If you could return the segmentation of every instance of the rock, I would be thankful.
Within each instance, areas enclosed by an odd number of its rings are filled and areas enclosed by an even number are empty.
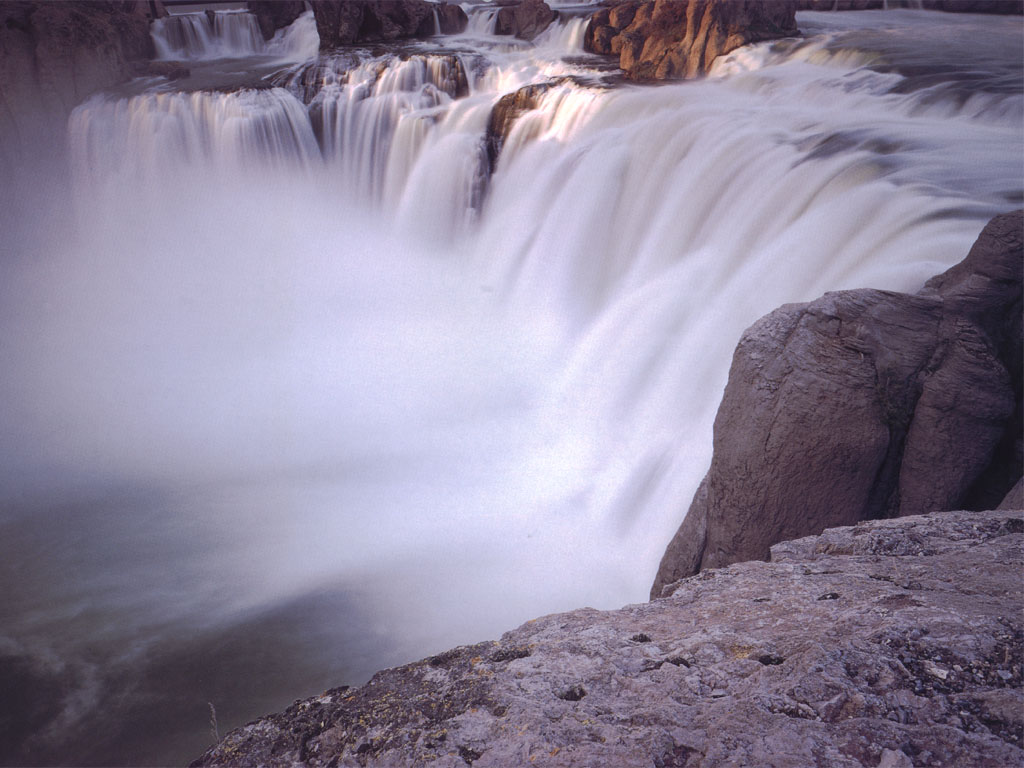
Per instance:
[[[151,58],[155,52],[149,31],[149,20],[161,12],[162,4],[146,2],[6,2],[0,3],[0,168],[5,159],[40,151],[37,147],[61,143],[65,118],[74,107],[94,92],[110,87],[131,77],[135,62]]]
[[[179,62],[145,61],[139,61],[132,68],[132,72],[134,76],[154,76],[163,77],[169,80],[176,80],[186,78],[190,76],[191,70]]]
[[[1022,378],[1020,350],[1022,219],[1020,212],[995,217],[984,229],[965,261],[930,281],[917,296],[865,289],[832,293],[808,304],[784,306],[758,321],[741,336],[714,428],[714,452],[709,472],[662,561],[651,593],[657,597],[665,584],[704,568],[767,557],[771,544],[863,520],[961,507],[965,501],[985,497],[979,484],[991,487],[994,507],[1021,475],[1019,455]]]
[[[1021,478],[1006,495],[1003,500],[998,506],[999,510],[1024,509],[1024,478]]]
[[[254,14],[264,39],[269,40],[273,37],[277,30],[288,27],[305,12],[306,8],[305,0],[248,0],[248,10]]]
[[[550,88],[564,82],[564,78],[546,82],[530,84],[503,96],[497,101],[491,111],[485,135],[485,143],[491,174],[495,170],[501,149],[515,121],[524,113],[537,108],[541,98]]]
[[[1024,705],[1024,627],[1019,575],[1024,564],[1024,523],[1019,514],[954,512],[863,523],[772,548],[772,561],[737,564],[672,584],[666,598],[613,611],[580,610],[535,619],[491,642],[457,648],[419,662],[381,672],[359,689],[337,688],[234,730],[193,764],[287,766],[435,766],[489,768],[527,765],[621,768],[660,766],[813,766],[847,768],[884,765],[1007,766],[1024,764],[1021,746]]]
[[[458,34],[464,31],[468,23],[468,17],[463,9],[459,5],[445,2],[435,6],[435,11],[440,34]]]
[[[557,18],[558,13],[550,8],[547,3],[542,0],[524,0],[515,5],[502,7],[497,13],[495,24],[495,33],[501,35],[512,35],[525,40],[531,40],[546,29]]]
[[[312,5],[322,49],[343,45],[425,37],[438,33],[451,34],[461,32],[468,22],[468,17],[459,5],[448,3],[437,4],[421,0],[315,0]]]
[[[785,37],[799,34],[795,19],[795,3],[791,0],[654,0],[646,2],[627,2],[599,11],[592,16],[585,33],[584,49],[593,53],[618,55],[620,66],[629,78],[636,80],[666,80],[697,77],[707,72],[715,58],[746,44]]]
[[[434,4],[423,0],[314,0],[313,7],[322,49],[340,45],[370,42],[379,42],[420,37],[434,33]]]

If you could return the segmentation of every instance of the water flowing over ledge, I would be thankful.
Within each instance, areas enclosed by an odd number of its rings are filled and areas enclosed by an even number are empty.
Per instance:
[[[133,92],[105,93],[78,107],[68,123],[73,207],[39,210],[38,240],[3,267],[4,469],[5,646],[38,679],[75,692],[55,699],[60,734],[36,733],[35,748],[107,762],[179,762],[206,745],[210,700],[225,727],[319,689],[458,643],[480,639],[540,613],[587,605],[612,607],[645,597],[656,563],[709,461],[711,424],[735,341],[747,324],[776,306],[847,286],[910,290],[962,257],[989,216],[1020,204],[1021,99],[1018,36],[1000,20],[892,12],[878,30],[856,15],[805,14],[798,19],[808,38],[738,50],[700,82],[646,89],[618,84],[602,61],[581,56],[579,19],[565,19],[530,44],[489,35],[482,8],[464,33],[385,50],[341,49],[314,59],[256,48],[247,60],[217,32],[190,53],[188,79],[136,82]],[[485,132],[499,99],[536,83],[546,86],[513,121],[491,172]],[[988,39],[984,50],[965,43],[961,75],[949,70],[949,42]],[[182,726],[157,739],[144,721],[153,713]]]

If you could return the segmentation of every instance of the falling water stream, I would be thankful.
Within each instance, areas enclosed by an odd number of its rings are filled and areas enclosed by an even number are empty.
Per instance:
[[[531,44],[491,35],[491,8],[470,6],[467,32],[379,50],[352,48],[318,55],[311,13],[265,44],[248,13],[195,14],[156,22],[152,32],[162,58],[187,60],[192,76],[174,82],[151,78],[87,100],[67,121],[69,194],[39,213],[34,241],[0,267],[1,465],[0,472],[0,669],[22,715],[18,760],[83,764],[185,763],[209,744],[213,709],[219,732],[332,685],[361,683],[376,669],[497,635],[532,616],[589,605],[605,609],[645,599],[660,556],[710,461],[711,426],[735,344],[745,326],[782,303],[809,300],[828,290],[866,286],[911,291],[964,256],[988,217],[1022,202],[1022,86],[1019,20],[905,11],[797,15],[804,38],[739,49],[699,82],[656,86],[627,85],[600,59],[582,54],[583,17],[570,13]],[[496,100],[531,82],[551,85],[511,128],[492,170],[484,136]]]

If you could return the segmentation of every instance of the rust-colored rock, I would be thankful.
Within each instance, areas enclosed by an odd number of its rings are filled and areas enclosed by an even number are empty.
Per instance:
[[[636,80],[664,80],[692,78],[706,73],[715,58],[746,44],[797,35],[794,0],[655,0],[647,2],[626,2],[597,12],[590,20],[585,35],[584,48],[593,53],[618,55],[620,66],[629,78]]]

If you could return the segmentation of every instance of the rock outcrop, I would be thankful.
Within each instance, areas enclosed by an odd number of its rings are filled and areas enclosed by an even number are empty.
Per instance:
[[[811,303],[781,307],[755,323],[740,338],[714,428],[714,452],[710,468],[680,528],[667,549],[651,593],[656,598],[666,584],[705,568],[767,557],[771,544],[866,520],[945,509],[995,507],[1021,475],[1021,415],[1022,213],[999,215],[986,226],[964,262],[928,282],[916,296],[867,289],[831,293]]]
[[[588,52],[618,55],[620,67],[631,80],[666,80],[696,77],[707,72],[715,58],[746,44],[775,39],[799,34],[795,19],[796,6],[794,0],[650,0],[646,2],[625,2],[597,12],[591,19],[585,33],[584,47]]]
[[[532,40],[549,26],[558,16],[558,12],[552,10],[548,4],[542,0],[524,0],[514,5],[502,7],[497,13],[495,24],[495,33],[501,35],[511,35],[526,40]]]
[[[458,5],[441,6],[422,0],[315,0],[313,7],[322,49],[340,45],[370,42],[381,42],[429,36],[437,32],[439,25],[441,33],[453,33],[464,29],[468,19]]]
[[[534,620],[494,641],[458,648],[413,664],[380,672],[359,689],[335,689],[233,731],[192,765],[332,766],[547,767],[611,768],[687,766],[821,767],[1024,766],[1024,627],[1019,575],[1024,564],[1024,524],[1018,514],[956,512],[865,523],[773,547],[771,563],[751,562],[709,571],[671,586],[665,599],[606,612],[584,609]]]
[[[254,14],[264,39],[270,40],[278,30],[290,26],[306,9],[305,0],[248,0],[248,9]]]
[[[494,172],[500,152],[516,120],[525,113],[538,107],[542,96],[553,87],[564,82],[564,78],[546,82],[530,84],[502,96],[495,104],[491,111],[485,134],[485,145],[490,171]]]
[[[468,17],[459,4],[445,2],[436,4],[434,8],[438,29],[441,34],[457,34],[463,32],[466,28],[468,24]]]
[[[149,20],[162,11],[162,5],[154,2],[102,1],[71,0],[58,3],[34,2],[0,2],[0,141],[9,152],[38,141],[63,128],[63,121],[73,108],[91,94],[127,79],[133,74],[133,63],[153,57],[154,50],[149,31]]]

